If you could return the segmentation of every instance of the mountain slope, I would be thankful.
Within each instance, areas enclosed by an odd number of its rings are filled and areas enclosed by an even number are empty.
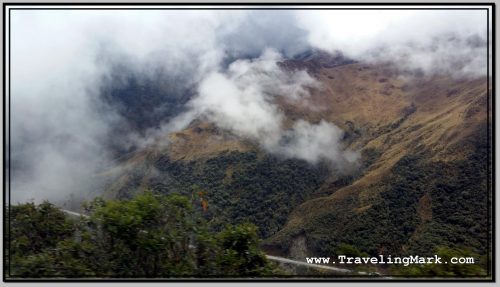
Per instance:
[[[487,252],[488,208],[489,192],[487,188],[488,149],[487,138],[487,79],[458,79],[441,75],[428,76],[403,74],[389,64],[368,64],[320,54],[282,62],[282,69],[305,69],[322,84],[319,88],[311,90],[310,97],[301,101],[290,101],[285,97],[277,97],[276,101],[286,115],[285,127],[300,119],[315,123],[323,119],[335,124],[345,131],[343,143],[347,148],[361,152],[360,167],[354,171],[336,171],[323,164],[314,166],[300,160],[282,158],[265,153],[252,141],[240,138],[202,119],[196,120],[185,130],[165,136],[157,144],[135,152],[122,159],[120,166],[101,175],[111,182],[106,191],[107,197],[128,197],[147,188],[163,193],[179,192],[199,198],[209,204],[205,215],[217,230],[227,223],[253,222],[260,227],[260,236],[266,238],[264,245],[270,253],[295,257],[333,254],[341,244],[349,244],[363,252],[398,254],[414,253],[429,254],[439,245],[471,249],[481,254]]]
[[[330,120],[339,123],[345,122],[347,131],[354,130],[357,138],[352,141],[351,146],[375,150],[380,156],[361,177],[348,186],[338,188],[324,184],[320,189],[329,196],[317,198],[304,203],[293,211],[286,225],[277,235],[267,241],[270,250],[288,252],[305,234],[309,254],[332,254],[340,243],[348,243],[373,254],[388,252],[392,254],[411,252],[432,253],[432,247],[439,245],[449,245],[472,248],[483,253],[487,250],[488,211],[487,168],[487,97],[486,79],[466,80],[457,80],[441,76],[423,77],[405,81],[392,78],[390,72],[357,64],[321,72],[320,78],[327,78],[328,92],[317,96],[324,100],[321,105],[329,109],[322,117],[330,115]],[[357,87],[356,80],[341,85],[347,79],[364,79]],[[474,203],[467,202],[474,197]]]

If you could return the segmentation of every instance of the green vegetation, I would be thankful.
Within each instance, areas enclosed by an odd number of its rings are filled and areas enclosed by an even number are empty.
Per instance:
[[[313,220],[300,228],[278,238],[287,249],[297,232],[302,232],[306,235],[308,247],[311,253],[320,256],[324,254],[336,254],[340,250],[345,249],[346,244],[361,252],[375,256],[381,254],[390,254],[394,256],[405,256],[410,255],[433,256],[438,248],[447,247],[458,252],[471,252],[480,256],[488,256],[489,242],[488,208],[490,195],[487,186],[488,150],[484,134],[478,133],[466,143],[462,142],[470,152],[465,159],[450,161],[431,161],[428,157],[430,153],[424,150],[403,157],[392,168],[388,175],[368,188],[376,191],[377,196],[367,201],[370,205],[361,204],[358,194],[343,198],[338,204],[343,206]],[[480,275],[488,269],[488,260],[481,260],[475,265]],[[367,206],[361,211],[357,208]],[[428,274],[425,268],[422,274]]]
[[[336,255],[343,255],[353,257],[365,257],[369,256],[368,254],[364,252],[360,252],[358,249],[353,246],[348,244],[342,243],[336,249]]]
[[[130,200],[119,200],[107,201],[96,199],[85,206],[90,217],[70,218],[48,202],[37,206],[31,203],[10,207],[11,224],[10,251],[11,249],[10,278],[134,278],[211,277],[244,277],[273,275],[276,271],[258,247],[259,241],[256,227],[249,224],[234,226],[227,225],[221,232],[215,233],[209,231],[205,222],[193,207],[193,203],[186,197],[174,194],[166,196],[146,192]]]
[[[204,192],[203,199],[208,203],[208,209],[203,213],[213,230],[220,231],[228,223],[234,224],[251,223],[258,227],[259,237],[266,238],[278,232],[283,226],[293,208],[312,197],[330,173],[325,165],[313,166],[303,160],[289,159],[282,159],[274,157],[261,155],[254,152],[229,152],[208,160],[192,162],[172,161],[165,155],[156,158],[153,164],[157,173],[148,180],[147,186],[153,191],[164,194],[170,194],[176,192],[188,196],[197,195],[198,188]],[[140,188],[141,182],[146,176],[144,170],[137,169],[131,180],[118,195],[123,198],[129,198]]]

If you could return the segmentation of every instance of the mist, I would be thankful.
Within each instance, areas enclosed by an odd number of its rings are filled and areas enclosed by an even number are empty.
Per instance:
[[[481,10],[333,10],[331,11],[301,11],[298,15],[298,25],[309,32],[308,39],[312,46],[331,52],[339,50],[349,57],[368,62],[391,62],[403,70],[413,71],[418,70],[428,75],[441,74],[447,74],[457,77],[475,77],[487,75],[487,40],[489,36],[486,28],[492,23],[487,23],[487,10]]]
[[[286,157],[302,159],[314,164],[324,160],[339,169],[356,161],[360,153],[344,149],[341,140],[344,131],[330,122],[312,123],[302,120],[287,125],[284,115],[275,104],[276,97],[282,96],[291,101],[307,99],[310,89],[321,89],[320,84],[305,71],[283,71],[276,63],[311,49],[319,49],[331,52],[339,51],[358,61],[388,61],[408,70],[420,70],[427,74],[447,73],[457,77],[477,77],[486,75],[486,11],[294,11],[233,10],[229,11],[201,10],[116,11],[74,10],[13,10],[11,14],[11,138],[11,194],[13,203],[31,200],[65,200],[71,196],[84,198],[98,194],[100,186],[96,175],[116,163],[117,149],[124,152],[148,144],[153,137],[184,128],[195,118],[204,117],[223,129],[256,142],[265,151]],[[134,104],[134,99],[155,92],[155,98],[142,110]],[[147,92],[141,92],[144,87],[155,87]]]
[[[286,117],[275,103],[277,96],[283,96],[292,101],[298,101],[309,96],[308,89],[319,88],[320,84],[305,71],[286,71],[281,69],[277,63],[282,60],[282,56],[274,50],[266,49],[260,57],[252,60],[239,60],[232,63],[224,73],[218,72],[211,73],[200,83],[198,96],[189,103],[190,111],[174,120],[176,126],[185,126],[195,118],[203,117],[238,136],[251,139],[268,152],[292,158],[302,159],[314,164],[326,159],[332,166],[339,168],[346,162],[354,162],[359,156],[355,153],[350,151],[343,153],[341,140],[343,133],[336,125],[322,121],[318,124],[312,124],[302,120],[296,122],[291,128],[287,129],[284,122]]]

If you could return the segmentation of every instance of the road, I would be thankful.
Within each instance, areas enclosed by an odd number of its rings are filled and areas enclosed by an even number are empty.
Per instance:
[[[74,216],[88,218],[88,215],[83,214],[67,210],[63,209],[59,209],[63,212],[69,215]]]
[[[343,273],[345,274],[352,273],[353,276],[359,275],[366,276],[366,275],[373,276],[381,276],[381,274],[377,272],[369,272],[371,273],[360,271],[356,271],[348,269],[335,267],[324,265],[308,263],[307,262],[290,259],[276,256],[268,255],[265,256],[270,260],[279,262],[284,263],[292,264],[301,266],[305,266],[313,268],[325,269],[339,273]],[[387,279],[391,277],[389,277],[385,276],[382,278]]]
[[[314,264],[296,260],[280,257],[270,255],[266,255],[266,257],[270,260],[285,263],[297,265],[310,267],[314,268],[325,269],[341,273],[353,273],[353,271],[348,269],[340,268],[329,266],[317,264]]]

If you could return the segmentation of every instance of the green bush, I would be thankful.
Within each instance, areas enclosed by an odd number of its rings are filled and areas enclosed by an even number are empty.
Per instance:
[[[85,206],[90,216],[71,221],[57,208],[47,203],[37,206],[31,203],[11,207],[13,230],[10,243],[12,258],[10,265],[10,277],[19,278],[52,278],[56,277],[73,278],[89,277],[108,278],[152,278],[222,276],[241,277],[273,274],[274,270],[258,247],[259,243],[256,226],[248,224],[228,226],[218,233],[209,232],[205,221],[193,207],[193,202],[187,197],[174,194],[166,196],[146,192],[130,200],[116,200],[108,201],[96,199]]]

